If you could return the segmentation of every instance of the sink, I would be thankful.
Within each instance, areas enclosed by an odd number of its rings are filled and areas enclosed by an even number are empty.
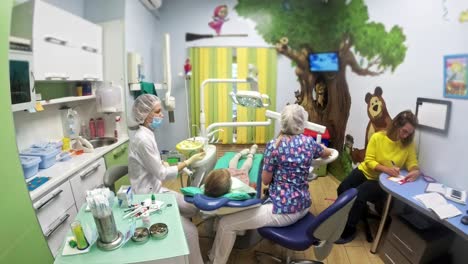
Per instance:
[[[98,148],[106,146],[111,145],[117,142],[118,139],[113,137],[103,137],[99,138],[95,138],[88,141],[92,144],[94,148]]]

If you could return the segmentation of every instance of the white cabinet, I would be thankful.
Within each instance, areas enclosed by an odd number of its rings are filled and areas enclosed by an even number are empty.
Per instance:
[[[75,203],[69,181],[66,181],[47,194],[42,197],[36,201],[34,201],[33,207],[35,208],[37,217],[41,226],[44,235],[47,235],[50,230],[53,229],[53,224],[57,219],[60,216],[71,207],[75,205]]]
[[[56,255],[66,236],[70,229],[70,224],[75,218],[78,211],[85,202],[86,191],[103,186],[103,179],[106,168],[104,158],[101,157],[76,173],[70,178],[41,197],[33,201],[33,206],[35,209],[38,220],[45,238],[53,255]]]
[[[75,218],[77,212],[70,184],[68,180],[67,180],[50,192],[42,197],[34,201],[33,207],[35,208],[37,217],[45,238],[53,255],[56,255],[58,249],[64,240],[67,233],[70,229],[70,224]]]
[[[106,169],[104,158],[100,158],[99,160],[93,163],[71,177],[70,182],[72,189],[76,207],[79,210],[86,200],[86,191],[99,187],[103,186],[103,179]]]
[[[33,43],[34,64],[35,76],[35,80],[79,80],[102,81],[103,77],[102,63],[103,59],[102,52],[102,28],[98,25],[92,23],[82,18],[40,0],[32,1],[15,6],[13,13],[13,20],[12,35],[20,36],[25,38],[32,39]],[[31,20],[31,12],[33,15]]]
[[[58,254],[58,251],[63,243],[67,234],[70,230],[70,225],[76,217],[77,213],[75,206],[72,206],[65,212],[61,214],[53,224],[53,229],[50,230],[48,234],[45,235],[48,243],[49,248],[51,252],[54,256]]]

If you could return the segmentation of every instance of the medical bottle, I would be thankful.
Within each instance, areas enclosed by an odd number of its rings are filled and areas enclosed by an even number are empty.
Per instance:
[[[89,129],[90,139],[92,139],[96,137],[96,128],[95,121],[92,117],[89,122]]]
[[[84,122],[81,123],[80,132],[80,136],[81,136],[86,139],[89,138],[89,133],[87,127]]]
[[[117,138],[119,137],[120,133],[120,120],[121,120],[120,116],[116,116],[115,119],[114,137]]]
[[[96,133],[97,137],[104,137],[105,133],[105,126],[104,119],[102,118],[97,118],[96,123]]]

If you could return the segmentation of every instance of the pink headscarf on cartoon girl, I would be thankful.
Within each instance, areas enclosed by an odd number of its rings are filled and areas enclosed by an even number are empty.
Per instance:
[[[215,30],[215,31],[218,36],[221,32],[221,28],[224,22],[228,20],[226,17],[227,17],[228,13],[227,5],[218,5],[214,10],[214,12],[213,21],[209,22],[208,24],[211,28]]]

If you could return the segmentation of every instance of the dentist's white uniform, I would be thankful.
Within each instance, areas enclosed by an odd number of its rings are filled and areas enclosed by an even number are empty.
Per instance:
[[[163,180],[176,178],[178,174],[177,166],[173,166],[167,167],[163,165],[154,135],[153,131],[144,126],[140,126],[133,137],[130,139],[129,150],[129,178],[131,183],[132,189],[135,194],[142,194],[170,192],[175,195],[181,215],[182,222],[185,234],[188,244],[190,252],[189,257],[189,263],[192,264],[204,263],[200,254],[198,231],[196,227],[189,219],[197,213],[198,209],[192,205],[185,202],[182,194],[176,192],[161,186]]]

